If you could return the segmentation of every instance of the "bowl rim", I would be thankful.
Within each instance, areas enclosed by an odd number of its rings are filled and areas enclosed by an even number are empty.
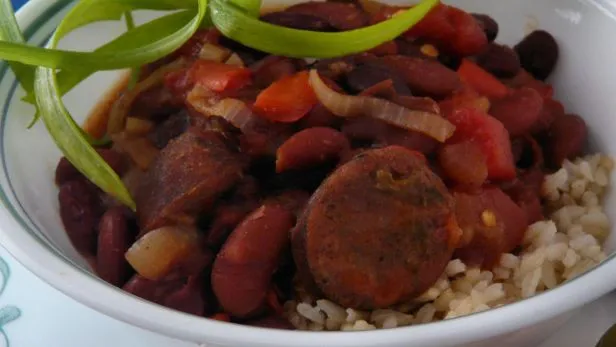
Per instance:
[[[192,342],[265,346],[287,346],[290,340],[294,346],[349,346],[400,345],[411,342],[418,345],[439,343],[441,338],[446,343],[465,343],[509,333],[570,311],[595,299],[616,287],[616,254],[612,253],[604,262],[580,276],[553,289],[514,303],[483,312],[439,322],[393,329],[356,332],[324,332],[290,331],[261,328],[216,321],[183,313],[154,304],[126,293],[110,285],[78,267],[70,260],[50,247],[35,236],[4,194],[4,187],[0,187],[3,208],[0,208],[0,243],[15,259],[48,284],[81,303],[105,315],[157,333]],[[17,13],[17,18],[22,29],[33,25],[42,13],[59,4],[70,4],[73,0],[30,0]],[[0,141],[4,142],[4,133],[1,133]],[[7,62],[0,62],[0,68],[5,66]]]

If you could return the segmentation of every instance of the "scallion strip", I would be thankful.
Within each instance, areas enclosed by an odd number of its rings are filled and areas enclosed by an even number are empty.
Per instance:
[[[20,44],[25,44],[25,40],[16,20],[11,2],[10,0],[0,0],[0,13],[4,13],[7,15],[0,16],[0,40],[3,41],[12,42]],[[24,89],[28,93],[32,92],[33,88],[34,72],[34,67],[17,62],[9,62],[9,66]]]
[[[88,142],[82,130],[72,117],[64,105],[62,99],[62,95],[58,85],[56,69],[43,67],[36,68],[34,87],[38,109],[50,135],[68,160],[82,173],[90,180],[104,191],[114,197],[134,210],[137,206],[120,178]],[[153,47],[158,54],[167,49],[173,51],[190,38],[201,24],[206,10],[206,0],[198,0],[198,12],[190,22],[180,30],[166,38],[166,43],[159,47]],[[50,42],[50,50],[56,49],[60,36],[55,33]],[[135,65],[147,63],[154,55],[151,56]],[[161,44],[160,39],[157,44]],[[142,48],[150,45],[146,44]]]
[[[332,58],[362,52],[373,48],[387,41],[392,40],[420,21],[432,8],[438,4],[440,0],[424,0],[419,4],[390,19],[374,25],[358,29],[336,33],[301,30],[274,25],[259,20],[246,13],[241,7],[228,0],[213,0],[210,6],[212,20],[217,29],[226,36],[247,46],[271,54],[302,58]]]

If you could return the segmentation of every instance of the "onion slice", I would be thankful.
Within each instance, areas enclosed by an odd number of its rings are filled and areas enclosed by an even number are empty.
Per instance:
[[[250,108],[241,100],[233,98],[225,98],[219,101],[209,92],[200,86],[196,86],[187,96],[187,102],[198,112],[207,117],[212,116],[220,116],[237,128],[243,132],[252,124],[256,117]]]
[[[119,98],[113,106],[110,112],[108,123],[107,132],[111,135],[124,131],[127,117],[132,105],[139,95],[144,92],[163,83],[164,77],[168,72],[175,71],[187,66],[187,61],[181,58],[159,68],[146,78],[135,85],[133,89],[129,90]]]
[[[345,118],[367,116],[381,120],[391,125],[405,129],[419,132],[431,137],[440,142],[445,142],[455,132],[455,126],[447,120],[438,114],[419,110],[412,110],[398,105],[392,102],[374,97],[364,96],[354,96],[341,94],[333,90],[326,85],[315,70],[311,70],[310,73],[309,81],[319,101],[331,112],[336,116]]]

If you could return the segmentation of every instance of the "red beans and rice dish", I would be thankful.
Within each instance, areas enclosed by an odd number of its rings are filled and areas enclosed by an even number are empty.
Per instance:
[[[104,280],[146,300],[194,315],[257,326],[309,330],[367,330],[425,323],[483,311],[535,295],[571,279],[605,259],[601,244],[611,228],[601,202],[614,164],[608,156],[584,153],[588,131],[582,117],[568,113],[547,81],[558,60],[558,44],[551,34],[537,29],[512,48],[495,42],[499,25],[487,15],[469,13],[441,3],[410,31],[369,51],[340,58],[311,61],[268,55],[221,36],[214,28],[200,31],[176,53],[141,68],[141,76],[134,89],[122,88],[102,117],[92,118],[86,127],[94,136],[108,135],[112,143],[97,150],[123,180],[138,204],[135,213],[103,193],[63,158],[58,164],[55,179],[59,189],[60,213],[69,238]],[[372,2],[306,2],[262,16],[262,20],[283,26],[316,31],[347,31],[383,21],[403,9]]]

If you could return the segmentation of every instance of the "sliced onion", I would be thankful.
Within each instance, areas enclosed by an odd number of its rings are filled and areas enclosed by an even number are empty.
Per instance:
[[[239,66],[240,67],[244,67],[245,65],[243,61],[239,55],[235,53],[233,53],[226,61],[225,63],[229,65]]]
[[[207,117],[210,116],[220,116],[237,128],[244,132],[255,119],[256,117],[252,111],[243,101],[232,98],[227,98],[219,100],[206,90],[199,90],[203,87],[196,86],[187,96],[187,102],[197,111]]]
[[[118,100],[114,105],[110,112],[107,130],[108,134],[116,134],[123,131],[125,128],[126,119],[133,103],[140,94],[152,88],[162,84],[165,76],[169,72],[181,69],[187,65],[187,61],[181,58],[163,66],[156,70],[150,75],[142,81],[138,82],[133,89],[127,90]]]
[[[455,126],[438,114],[419,110],[412,110],[398,105],[389,101],[372,97],[364,96],[353,96],[341,94],[333,90],[326,85],[319,76],[317,70],[311,70],[309,81],[319,101],[331,112],[337,116],[346,118],[353,117],[367,116],[381,120],[387,123],[404,129],[416,131],[431,137],[440,142],[444,142],[452,135],[455,130]]]
[[[132,137],[126,133],[122,132],[111,136],[113,142],[116,149],[127,154],[138,167],[142,170],[146,170],[154,160],[160,151],[154,145],[150,140],[145,137]]]
[[[209,43],[205,43],[202,47],[199,53],[199,58],[205,60],[213,61],[218,62],[222,62],[229,58],[232,52],[228,49]]]
[[[175,270],[183,268],[200,257],[203,253],[199,245],[199,237],[197,231],[176,226],[166,226],[151,231],[135,242],[125,254],[126,259],[139,275],[150,280],[158,280],[168,275]]]
[[[127,133],[134,135],[145,135],[149,133],[154,127],[154,123],[151,121],[143,119],[132,117],[127,117],[125,129]]]

